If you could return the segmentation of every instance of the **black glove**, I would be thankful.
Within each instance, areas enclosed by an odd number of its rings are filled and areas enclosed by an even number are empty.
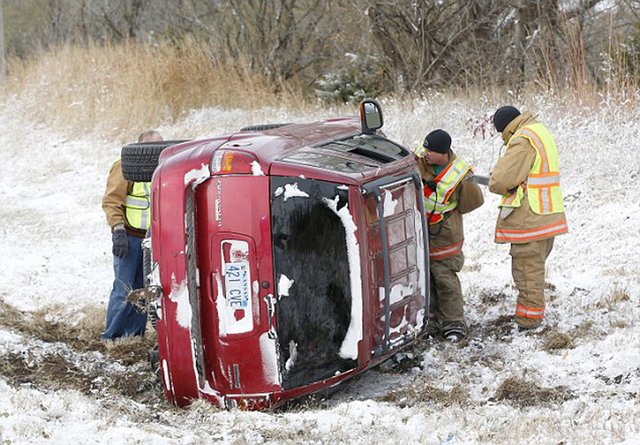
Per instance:
[[[129,248],[128,237],[125,229],[123,228],[116,228],[113,233],[112,238],[113,245],[112,250],[113,255],[117,257],[122,259],[128,256]]]

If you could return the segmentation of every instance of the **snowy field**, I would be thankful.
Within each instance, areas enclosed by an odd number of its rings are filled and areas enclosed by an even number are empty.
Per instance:
[[[456,345],[436,341],[426,342],[400,356],[400,363],[386,364],[348,383],[328,399],[318,397],[295,406],[270,412],[220,411],[200,402],[185,410],[169,406],[137,353],[116,355],[99,342],[80,341],[80,326],[92,326],[98,336],[112,281],[111,243],[101,204],[107,173],[123,141],[108,141],[90,134],[70,139],[20,113],[18,104],[7,101],[0,108],[0,381],[0,435],[2,444],[74,443],[161,444],[361,443],[366,444],[640,444],[640,114],[621,113],[613,106],[581,111],[582,117],[557,112],[552,102],[541,99],[533,112],[550,128],[559,148],[569,234],[558,238],[548,263],[547,326],[541,333],[518,334],[511,329],[516,293],[511,283],[508,247],[492,243],[498,198],[485,192],[485,206],[466,216],[465,267],[462,274],[471,339]],[[500,137],[474,137],[470,120],[494,111],[498,104],[476,104],[435,98],[406,105],[384,103],[387,135],[413,149],[429,131],[441,127],[452,133],[455,151],[473,164],[477,173],[487,174],[500,153]],[[235,131],[245,125],[272,122],[300,122],[331,117],[333,112],[317,108],[306,115],[270,109],[252,111],[209,109],[195,112],[179,124],[159,128],[166,139],[193,138]]]

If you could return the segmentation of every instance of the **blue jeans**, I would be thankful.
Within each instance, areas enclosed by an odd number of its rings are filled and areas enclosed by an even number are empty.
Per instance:
[[[146,324],[147,314],[126,301],[126,297],[130,289],[138,289],[143,287],[142,239],[128,234],[129,248],[128,256],[122,259],[114,256],[114,271],[115,277],[107,308],[106,327],[100,338],[105,340],[136,335],[144,335]]]

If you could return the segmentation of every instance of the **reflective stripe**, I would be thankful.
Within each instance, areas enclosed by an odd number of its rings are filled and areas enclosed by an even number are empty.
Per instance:
[[[558,156],[555,141],[543,125],[539,123],[534,123],[520,129],[513,135],[509,142],[515,138],[522,137],[529,141],[537,154],[527,179],[515,193],[503,197],[500,206],[505,207],[520,207],[522,199],[526,196],[529,202],[532,211],[537,214],[549,214],[565,211],[560,188],[560,178]]]
[[[141,230],[145,230],[149,228],[150,222],[150,183],[134,182],[131,192],[126,196],[125,203],[125,216],[130,227]]]
[[[437,213],[445,213],[453,209],[457,206],[458,202],[457,200],[451,201],[451,203],[445,204],[435,201],[430,198],[426,198],[423,200],[429,211],[435,209]]]
[[[150,184],[148,183],[144,183],[143,185],[147,199],[147,207],[146,209],[142,211],[141,218],[141,225],[140,223],[141,228],[145,228],[145,230],[149,228],[149,218],[150,210],[149,212],[150,203],[149,199],[150,195]]]
[[[458,204],[456,200],[449,202],[451,195],[467,173],[472,168],[464,160],[458,159],[449,164],[435,179],[437,194],[428,187],[423,188],[425,211],[430,217],[428,224],[434,224],[442,220],[442,214],[449,212],[456,208]]]
[[[535,308],[531,308],[520,305],[517,305],[516,316],[521,316],[527,318],[544,318],[544,312],[545,308],[543,307]]]
[[[439,249],[429,249],[429,255],[430,259],[439,259],[447,257],[452,256],[462,251],[463,242],[461,242]]]
[[[540,168],[540,173],[549,173],[549,159],[544,145],[539,135],[530,128],[524,127],[521,131],[521,135],[527,136],[533,143],[534,147],[539,153],[541,157],[542,162]]]
[[[125,201],[125,205],[129,207],[140,209],[144,209],[148,208],[149,204],[148,200],[146,198],[142,198],[134,197],[128,194]]]
[[[539,228],[523,230],[512,230],[496,229],[496,241],[513,242],[521,242],[534,240],[538,238],[545,238],[567,232],[568,230],[566,220],[560,221],[562,222]]]
[[[545,187],[558,186],[560,181],[560,172],[544,174],[531,174],[528,181],[528,185],[531,187]]]

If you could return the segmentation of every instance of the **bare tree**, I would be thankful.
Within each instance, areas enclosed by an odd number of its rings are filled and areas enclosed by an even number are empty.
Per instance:
[[[332,19],[331,9],[334,3],[330,0],[318,2],[313,0],[231,0],[224,2],[202,2],[194,0],[186,0],[178,3],[168,10],[171,17],[183,32],[198,34],[207,38],[213,46],[234,58],[244,58],[253,67],[272,79],[290,79],[310,67],[330,57],[330,47],[328,43],[337,30],[337,24]]]
[[[2,0],[0,0],[0,82],[3,81],[6,75],[6,61],[5,57],[4,36],[4,31],[3,8],[3,4]]]
[[[400,94],[420,88],[446,84],[464,83],[481,81],[491,71],[487,69],[496,57],[493,30],[501,12],[502,2],[491,0],[453,0],[442,2],[436,0],[418,1],[408,0],[394,1],[374,0],[369,3],[366,13],[370,21],[373,35],[389,64],[389,76],[394,79],[396,92]]]

